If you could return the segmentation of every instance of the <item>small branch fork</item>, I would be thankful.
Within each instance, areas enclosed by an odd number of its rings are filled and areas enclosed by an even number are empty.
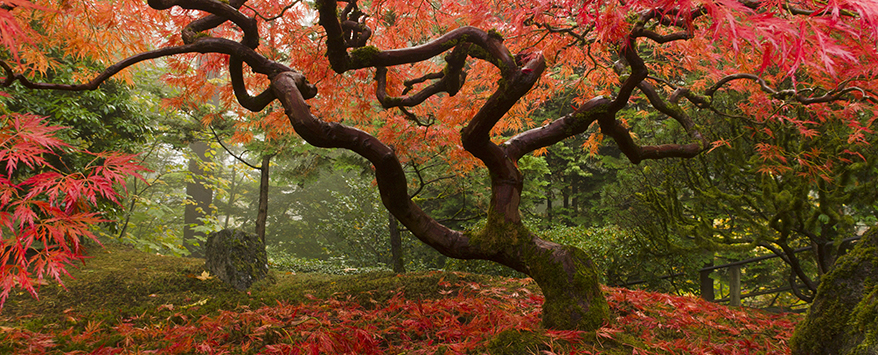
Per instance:
[[[690,39],[693,35],[689,23],[707,12],[702,8],[686,12],[663,9],[642,11],[625,41],[619,44],[617,73],[626,73],[615,97],[594,97],[572,112],[541,127],[525,131],[498,145],[492,142],[490,133],[504,115],[530,91],[547,67],[541,53],[513,55],[504,44],[500,34],[471,27],[460,27],[422,45],[405,48],[382,50],[366,45],[373,34],[355,0],[349,0],[340,12],[336,0],[318,1],[318,20],[326,35],[326,57],[336,73],[375,67],[376,99],[385,109],[397,108],[416,124],[428,125],[406,110],[441,92],[454,97],[466,82],[466,61],[471,58],[488,62],[500,70],[496,90],[460,132],[463,148],[484,163],[491,173],[492,185],[491,214],[507,223],[520,224],[519,204],[523,181],[516,163],[523,155],[585,131],[596,121],[604,134],[609,135],[632,162],[670,157],[692,157],[706,149],[708,142],[679,104],[684,97],[700,108],[710,108],[710,96],[731,81],[743,79],[756,81],[764,91],[776,97],[808,104],[842,100],[856,91],[875,103],[875,96],[860,88],[843,86],[819,96],[805,96],[803,92],[773,90],[760,78],[751,74],[737,74],[723,78],[701,96],[679,87],[665,99],[649,81],[649,70],[637,50],[640,38],[661,44]],[[6,73],[1,85],[8,86],[17,81],[31,89],[92,90],[123,69],[142,61],[184,53],[222,53],[230,56],[229,69],[233,90],[240,105],[252,111],[261,111],[275,100],[279,100],[297,133],[313,146],[349,148],[375,164],[377,180],[385,206],[410,230],[422,240],[447,256],[464,259],[478,258],[496,260],[500,257],[469,243],[469,237],[440,224],[415,205],[407,192],[407,179],[398,158],[391,147],[361,130],[322,120],[312,114],[305,100],[317,95],[316,87],[308,83],[303,74],[283,64],[270,60],[255,51],[259,44],[256,18],[239,12],[247,0],[149,0],[148,5],[158,10],[166,10],[174,6],[207,12],[206,16],[190,23],[181,30],[184,44],[137,54],[112,65],[88,83],[76,85],[36,83],[13,71],[9,64],[0,61],[0,65]],[[692,138],[693,143],[640,146],[616,116],[628,103],[635,90],[639,90],[656,109],[679,122]],[[441,72],[429,73],[405,83],[406,89],[399,98],[387,95],[387,67],[424,61],[444,54],[446,64]],[[244,82],[243,63],[271,80],[270,86],[254,97],[249,94]],[[229,21],[244,33],[240,41],[212,37],[206,32]],[[588,30],[582,33],[541,25],[550,32],[565,32],[586,46]],[[681,29],[664,35],[651,29],[653,24]],[[428,81],[433,81],[418,91],[414,86]],[[511,266],[526,271],[524,264]],[[552,248],[551,243],[541,242],[543,247]],[[757,3],[743,0],[745,5]]]

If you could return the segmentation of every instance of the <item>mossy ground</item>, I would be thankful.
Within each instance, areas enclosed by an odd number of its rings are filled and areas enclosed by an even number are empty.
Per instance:
[[[439,281],[455,282],[463,279],[474,282],[490,282],[491,276],[457,273],[410,273],[403,277],[391,272],[375,272],[357,275],[300,274],[271,270],[267,278],[253,285],[248,292],[241,292],[215,278],[203,280],[197,278],[206,270],[204,259],[164,256],[145,253],[127,246],[110,244],[102,248],[93,246],[86,264],[70,270],[71,277],[64,277],[64,287],[52,282],[38,289],[39,299],[34,299],[26,292],[14,289],[0,313],[0,326],[21,326],[34,330],[46,325],[62,321],[72,314],[92,320],[114,321],[123,318],[159,314],[162,305],[174,305],[185,308],[188,315],[199,316],[223,309],[234,309],[242,305],[254,308],[283,301],[291,303],[308,302],[314,298],[323,299],[339,294],[351,295],[364,305],[384,301],[400,290],[410,297],[427,299],[441,296]]]
[[[269,280],[258,282],[247,292],[240,292],[216,279],[199,279],[204,269],[204,260],[146,254],[124,246],[110,245],[103,249],[93,247],[87,264],[71,271],[74,280],[65,278],[66,290],[58,285],[43,285],[37,301],[25,293],[13,292],[0,315],[0,353],[35,353],[26,347],[35,339],[48,339],[53,345],[45,353],[91,352],[101,348],[128,351],[157,350],[166,351],[183,339],[207,344],[209,339],[222,341],[212,345],[254,355],[275,346],[300,348],[320,344],[306,334],[326,334],[339,344],[366,333],[374,342],[366,353],[383,354],[434,353],[438,354],[567,353],[630,354],[635,351],[662,354],[719,353],[752,345],[753,354],[781,354],[788,350],[778,340],[787,340],[797,316],[777,316],[750,310],[732,309],[691,298],[618,289],[604,289],[610,305],[610,323],[594,332],[551,331],[539,327],[541,294],[532,280],[449,272],[422,272],[399,275],[387,271],[353,275],[299,274],[271,271]],[[251,350],[241,351],[241,342],[254,340]],[[685,346],[693,350],[687,352],[675,346]],[[201,353],[194,346],[189,353]]]

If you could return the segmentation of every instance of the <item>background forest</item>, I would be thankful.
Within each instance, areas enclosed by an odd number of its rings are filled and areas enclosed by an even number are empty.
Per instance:
[[[603,283],[680,294],[701,294],[701,268],[764,256],[785,255],[742,267],[743,294],[777,290],[783,291],[744,299],[743,304],[758,307],[801,307],[813,298],[815,282],[867,227],[876,223],[875,144],[853,146],[846,140],[850,132],[843,124],[821,126],[816,138],[805,143],[797,140],[791,125],[765,123],[764,134],[752,134],[746,119],[713,117],[727,124],[708,139],[725,143],[696,158],[628,163],[612,142],[602,142],[594,129],[563,141],[538,154],[524,156],[519,166],[526,178],[522,209],[526,223],[550,240],[579,247],[595,255]],[[255,120],[259,117],[231,117],[239,113],[209,104],[176,110],[166,104],[180,93],[160,85],[130,86],[115,80],[95,91],[81,93],[51,92],[31,96],[15,83],[1,100],[8,112],[36,113],[47,117],[52,124],[69,127],[59,134],[67,141],[88,150],[138,152],[140,163],[151,170],[141,179],[129,178],[124,209],[106,205],[115,221],[100,225],[103,241],[118,241],[152,253],[181,256],[200,255],[206,233],[230,227],[254,231],[261,190],[268,190],[265,238],[272,267],[284,271],[352,274],[382,269],[398,271],[457,270],[498,275],[521,276],[512,270],[486,261],[463,261],[446,258],[411,236],[382,206],[369,163],[345,151],[316,149],[293,137],[265,140],[265,133],[254,129],[252,141],[241,145],[229,121]],[[457,229],[475,229],[486,217],[488,181],[484,170],[457,171],[437,156],[419,162],[411,161],[405,166],[413,198],[435,217]],[[827,170],[829,178],[819,179],[793,171],[781,171],[770,177],[764,173],[760,148],[766,144],[833,155],[857,154],[857,162]],[[681,139],[682,132],[634,105],[623,112],[629,123],[655,135],[639,139],[662,141]],[[70,82],[73,69],[90,63],[59,57],[64,68],[47,73],[46,81]],[[721,268],[710,273],[717,299],[729,299],[729,269]],[[536,121],[565,114],[570,109],[551,100],[537,111]],[[139,70],[140,83],[159,82],[153,72]],[[788,234],[784,244],[767,242],[776,234]],[[260,182],[264,163],[270,167],[267,185]],[[75,156],[63,156],[67,165],[85,164]],[[730,110],[744,98],[724,97]],[[394,255],[393,236],[398,236],[401,249]],[[215,117],[207,127],[200,124],[206,115]],[[874,133],[863,138],[874,144]],[[186,209],[198,210],[194,218]]]

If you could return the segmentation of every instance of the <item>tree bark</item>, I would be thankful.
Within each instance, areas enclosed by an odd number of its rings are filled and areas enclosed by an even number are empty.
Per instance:
[[[258,206],[257,215],[255,223],[255,232],[261,243],[265,244],[265,236],[267,224],[268,203],[270,183],[269,176],[270,178],[269,171],[270,161],[274,154],[267,154],[262,156],[262,162],[260,170],[260,185]]]
[[[405,273],[405,270],[403,256],[401,235],[397,219],[392,213],[388,213],[391,254],[391,263],[393,271],[397,273]]]
[[[860,240],[851,252],[839,258],[834,269],[825,275],[821,281],[816,295],[806,318],[797,326],[791,341],[792,355],[832,354],[878,354],[878,285],[874,282],[878,277],[878,227],[873,227]]]
[[[537,237],[521,224],[500,222],[489,216],[488,225],[477,235],[472,238],[473,243],[481,245],[487,250],[496,250],[496,255],[488,259],[510,267],[532,277],[540,287],[545,297],[542,309],[542,326],[551,329],[598,329],[609,316],[609,308],[600,286],[597,271],[590,257],[579,249],[543,240]]]
[[[212,190],[206,186],[206,181],[205,176],[210,172],[202,168],[202,162],[207,162],[210,160],[207,154],[209,146],[206,142],[197,141],[190,144],[190,148],[196,157],[189,160],[188,169],[193,178],[192,182],[187,183],[186,192],[190,199],[185,206],[184,213],[184,229],[183,238],[184,246],[190,253],[190,257],[204,257],[204,252],[203,243],[199,243],[199,240],[203,241],[207,237],[202,233],[196,231],[191,227],[204,224],[200,219],[209,216],[213,197]]]

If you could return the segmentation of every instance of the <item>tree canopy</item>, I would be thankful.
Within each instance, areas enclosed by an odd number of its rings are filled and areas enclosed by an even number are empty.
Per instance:
[[[523,180],[517,161],[527,154],[544,154],[545,148],[574,135],[592,133],[583,146],[594,153],[603,141],[611,142],[634,164],[647,159],[688,158],[731,142],[727,139],[708,141],[706,133],[715,124],[700,115],[706,111],[752,119],[753,132],[773,133],[761,123],[778,121],[792,127],[804,141],[814,136],[825,122],[843,121],[850,129],[849,143],[865,144],[876,114],[876,73],[878,30],[878,6],[872,1],[853,0],[821,1],[728,0],[534,1],[316,1],[176,0],[67,2],[3,0],[0,19],[5,49],[0,64],[5,72],[3,87],[16,81],[30,89],[92,90],[114,75],[131,81],[126,69],[138,63],[162,57],[168,83],[182,87],[180,98],[169,104],[205,101],[218,91],[227,110],[267,112],[261,120],[242,120],[238,139],[246,142],[248,125],[262,127],[268,139],[293,132],[314,146],[349,149],[371,161],[384,206],[419,239],[451,258],[494,260],[533,277],[545,293],[543,324],[554,328],[599,328],[607,312],[589,256],[579,250],[542,240],[523,226],[519,210]],[[489,171],[491,196],[486,225],[475,231],[452,230],[429,216],[408,196],[408,179],[400,162],[424,160],[439,154],[461,173],[481,165]],[[791,170],[819,179],[827,179],[826,167],[863,159],[855,148],[836,154],[764,144],[758,147],[762,174],[776,174]],[[107,66],[102,72],[80,68],[81,85],[40,82],[39,77],[55,65],[45,53],[52,48],[73,57],[89,57]],[[537,128],[532,113],[560,93],[567,95],[566,108]],[[641,112],[654,120],[676,122],[672,125],[632,127],[626,118]],[[673,141],[657,141],[650,129],[673,129],[687,134]],[[738,99],[736,112],[725,112],[726,105],[714,105],[731,93]]]

